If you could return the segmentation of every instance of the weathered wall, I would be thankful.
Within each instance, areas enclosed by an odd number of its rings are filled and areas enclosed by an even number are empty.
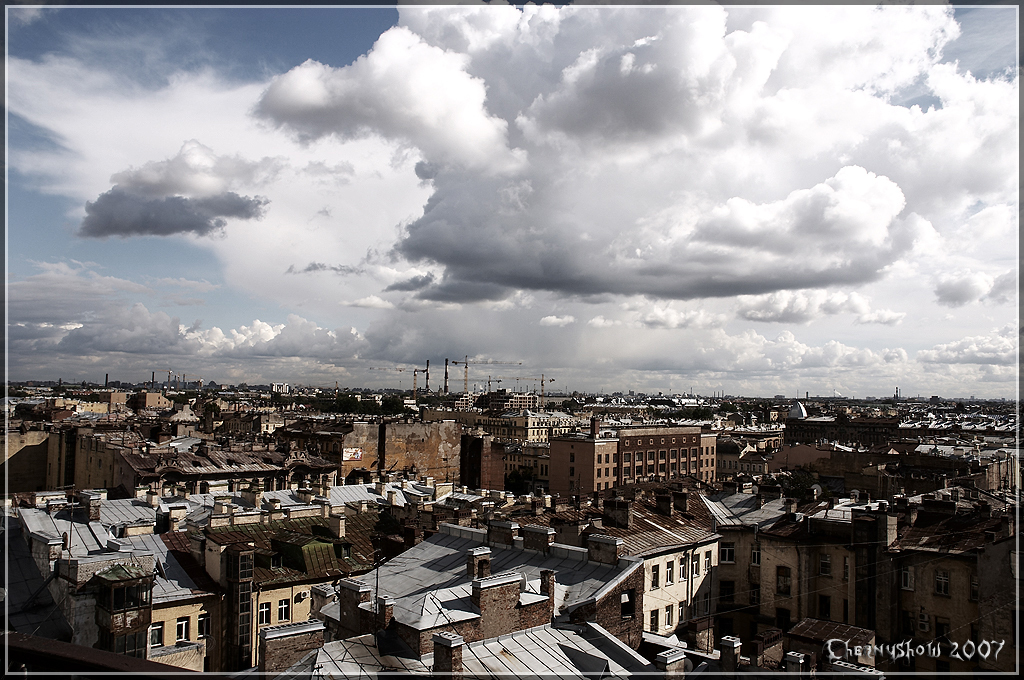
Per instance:
[[[455,481],[459,474],[460,466],[460,446],[463,429],[462,425],[453,421],[428,422],[412,422],[388,423],[386,431],[386,456],[385,469],[398,471],[415,466],[418,476],[430,476],[439,481]],[[360,466],[375,470],[377,456],[378,424],[371,422],[356,422],[352,433],[345,436],[344,448],[359,448],[363,450],[362,461],[344,461],[343,466],[343,475]]]
[[[46,482],[48,447],[48,433],[36,430],[32,430],[23,434],[14,430],[3,436],[2,444],[5,454],[5,459],[2,465],[2,476],[7,479],[9,492],[37,491],[46,488]]]

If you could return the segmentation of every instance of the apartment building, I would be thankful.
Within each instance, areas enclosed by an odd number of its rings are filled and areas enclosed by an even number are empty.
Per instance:
[[[621,466],[617,471],[623,483],[662,481],[688,476],[693,476],[712,484],[717,478],[717,444],[715,435],[702,432],[701,427],[686,427],[659,427],[619,428],[618,432]]]
[[[550,492],[561,496],[586,495],[612,487],[620,483],[619,443],[618,438],[606,433],[597,432],[596,421],[590,434],[566,435],[552,438],[549,443],[550,466],[549,483]]]

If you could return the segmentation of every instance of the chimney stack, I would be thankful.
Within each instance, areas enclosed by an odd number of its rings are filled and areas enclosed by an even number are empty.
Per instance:
[[[673,496],[668,494],[660,494],[655,497],[659,514],[670,516],[673,514]]]
[[[738,669],[742,643],[739,638],[732,636],[722,636],[720,643],[720,663],[723,672],[731,675],[736,673]]]
[[[491,550],[487,547],[480,546],[469,550],[467,554],[467,576],[471,579],[477,579],[484,578],[490,575],[490,568]]]
[[[433,676],[439,680],[461,680],[463,676],[463,667],[462,652],[465,638],[452,632],[443,631],[433,634],[434,659],[433,666]]]
[[[685,665],[686,659],[685,650],[680,647],[663,651],[656,655],[654,662],[656,668],[667,678],[681,678],[685,677]]]
[[[784,507],[785,513],[789,516],[795,515],[797,507],[797,500],[793,498],[786,498],[784,501]]]
[[[685,491],[675,491],[672,495],[674,509],[687,514],[689,511],[689,507],[688,503],[689,493]]]

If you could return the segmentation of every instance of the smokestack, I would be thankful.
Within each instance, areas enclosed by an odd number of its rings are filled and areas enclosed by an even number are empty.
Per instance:
[[[105,374],[105,379],[104,388],[107,388],[109,383],[109,374]]]
[[[448,384],[449,378],[449,372],[448,368],[449,364],[449,360],[447,357],[445,360],[444,389],[444,394],[449,394],[449,388]]]
[[[429,392],[429,367],[430,363],[429,358],[426,363],[425,378],[425,389],[428,394]]]
[[[153,371],[151,377],[151,389],[155,389],[155,371]]]

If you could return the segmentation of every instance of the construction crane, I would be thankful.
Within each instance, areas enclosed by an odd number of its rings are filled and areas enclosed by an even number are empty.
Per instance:
[[[540,405],[542,409],[545,404],[545,383],[556,381],[552,378],[545,378],[544,374],[541,374],[540,378],[532,377],[525,377],[517,376],[517,381],[521,379],[524,380],[531,380],[535,381],[539,380],[540,384]]]
[[[467,354],[462,362],[455,360],[451,362],[454,365],[464,365],[464,393],[468,393],[468,369],[470,365],[522,365],[522,361],[496,361],[492,360],[482,361],[470,361]],[[446,358],[446,366],[448,361]]]
[[[193,377],[198,378],[198,386],[201,390],[203,381],[201,376],[196,374],[182,374],[181,377],[182,383],[182,387],[187,389],[187,377]]]

